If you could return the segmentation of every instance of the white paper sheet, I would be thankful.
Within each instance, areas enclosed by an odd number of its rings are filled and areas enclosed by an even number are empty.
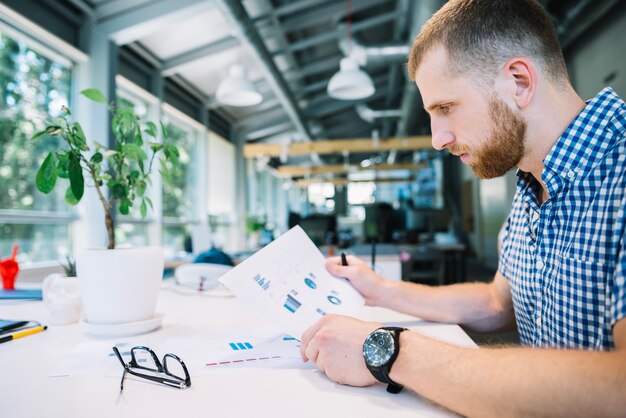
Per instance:
[[[225,274],[220,280],[228,288],[250,309],[275,323],[284,332],[300,340],[302,333],[326,313],[335,313],[357,317],[364,304],[363,298],[346,280],[334,277],[325,269],[323,255],[300,227],[296,226]]]
[[[238,332],[219,334],[213,333],[202,335],[164,339],[135,338],[128,340],[118,340],[86,342],[79,344],[62,363],[49,373],[49,377],[61,377],[81,374],[96,373],[112,376],[120,376],[123,369],[112,349],[115,344],[126,362],[130,361],[130,349],[137,345],[147,345],[161,358],[166,353],[173,353],[181,357],[187,366],[191,376],[195,377],[244,368],[275,368],[304,369],[316,367],[310,362],[304,363],[300,356],[298,341],[286,335],[264,330],[243,330]]]

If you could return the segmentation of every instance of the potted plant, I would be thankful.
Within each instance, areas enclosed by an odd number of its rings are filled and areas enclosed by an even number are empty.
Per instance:
[[[249,215],[246,219],[246,230],[248,233],[248,247],[251,249],[258,249],[259,245],[260,231],[265,227],[266,223],[263,217],[253,215]]]
[[[108,238],[108,249],[92,249],[78,253],[76,264],[85,311],[85,321],[90,324],[112,324],[145,321],[154,317],[157,296],[163,270],[163,253],[160,247],[115,249],[115,210],[126,216],[137,203],[142,218],[146,216],[148,208],[153,206],[146,192],[155,160],[159,162],[161,176],[165,184],[169,184],[172,169],[178,167],[179,151],[173,144],[167,143],[167,131],[161,122],[161,142],[157,141],[159,130],[154,122],[146,122],[143,131],[140,119],[132,108],[110,105],[98,89],[88,89],[81,92],[88,99],[106,105],[112,116],[112,128],[115,139],[112,147],[97,143],[92,149],[88,144],[80,122],[71,121],[71,112],[64,107],[62,117],[33,136],[34,140],[45,135],[55,135],[63,138],[58,148],[47,155],[36,175],[36,186],[42,193],[49,193],[56,187],[58,178],[70,181],[65,193],[65,201],[70,205],[75,205],[82,199],[86,185],[93,188],[104,210],[104,223]],[[146,137],[153,139],[147,142]]]

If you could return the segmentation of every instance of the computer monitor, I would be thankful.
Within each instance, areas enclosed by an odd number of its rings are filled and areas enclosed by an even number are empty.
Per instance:
[[[313,215],[300,219],[299,223],[298,223],[311,239],[317,246],[328,244],[332,244],[336,243],[336,229],[337,223],[335,215]]]

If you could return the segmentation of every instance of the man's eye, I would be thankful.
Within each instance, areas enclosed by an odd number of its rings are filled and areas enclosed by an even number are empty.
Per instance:
[[[451,106],[449,105],[440,105],[439,108],[440,112],[446,114],[444,113],[449,113],[451,109]]]

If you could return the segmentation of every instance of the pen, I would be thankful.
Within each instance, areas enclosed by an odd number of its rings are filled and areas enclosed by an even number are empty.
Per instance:
[[[19,338],[43,331],[47,329],[47,326],[38,326],[33,328],[22,331],[17,332],[11,335],[3,337],[0,338],[0,343],[2,343],[10,341]]]
[[[345,253],[342,252],[341,255],[341,262],[342,266],[348,266],[348,265]]]

